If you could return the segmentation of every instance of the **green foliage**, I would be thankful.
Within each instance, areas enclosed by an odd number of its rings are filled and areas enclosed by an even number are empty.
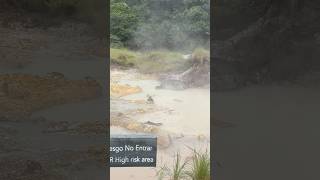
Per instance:
[[[210,156],[208,152],[201,153],[196,151],[197,150],[192,150],[194,151],[193,153],[191,169],[187,172],[188,176],[193,180],[210,180]]]
[[[158,175],[159,179],[163,179],[165,177],[169,177],[170,179],[171,180],[179,180],[184,179],[186,178],[185,169],[187,165],[187,161],[183,161],[181,160],[181,156],[178,152],[175,156],[174,163],[173,167],[171,169],[166,166],[162,167],[159,172],[158,170]]]
[[[134,34],[134,40],[137,46],[146,50],[156,49],[157,48],[166,47],[169,49],[180,43],[181,39],[182,40],[186,38],[178,38],[184,34],[179,34],[179,30],[177,26],[166,20],[163,21],[158,23],[142,23]],[[174,34],[178,34],[175,37]],[[171,39],[174,38],[175,40]]]
[[[171,179],[176,180],[178,180],[184,177],[185,173],[184,175],[184,169],[187,164],[186,160],[185,162],[181,162],[181,157],[179,153],[176,154],[175,164],[174,164],[172,177],[174,177]]]
[[[165,165],[161,167],[157,174],[158,175],[158,179],[161,180],[167,177],[171,180],[210,180],[210,156],[208,152],[207,151],[203,152],[200,152],[194,149],[193,150],[193,155],[191,159],[190,160],[191,162],[184,160],[184,162],[181,158],[181,156],[178,152],[175,156],[173,166],[174,167],[170,168]]]
[[[138,53],[125,49],[119,49],[111,48],[110,50],[110,54],[111,64],[116,65],[123,67],[134,67],[137,65],[138,59],[141,55]]]
[[[120,42],[124,44],[128,42],[132,37],[132,35],[135,30],[137,26],[138,20],[136,12],[130,7],[128,5],[125,0],[112,0],[111,3],[110,10],[111,8],[110,17],[110,30],[112,39],[112,43],[120,44]]]
[[[191,8],[187,9],[182,13],[183,25],[186,31],[195,36],[200,35],[204,35],[210,31],[209,23],[210,15],[208,12],[208,10],[204,9],[205,8],[199,5],[197,6],[192,6]]]
[[[136,68],[144,73],[159,73],[163,72],[182,71],[186,69],[191,65],[190,61],[183,59],[182,54],[175,52],[171,52],[163,50],[161,51],[153,51],[141,53],[132,51],[125,49],[121,49],[111,48],[110,50],[111,64],[119,66],[125,68]]]
[[[112,40],[120,40],[126,47],[147,50],[157,49],[184,50],[188,50],[193,49],[198,46],[208,44],[209,40],[208,32],[209,34],[210,14],[210,0],[172,0],[168,1],[148,0],[113,0],[111,3],[111,35],[118,38]]]
[[[124,46],[121,40],[118,36],[111,34],[110,37],[111,47],[116,48],[122,48]]]

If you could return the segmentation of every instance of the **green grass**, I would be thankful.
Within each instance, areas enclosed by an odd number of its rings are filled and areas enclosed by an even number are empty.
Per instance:
[[[178,153],[175,155],[174,164],[172,168],[165,167],[167,166],[162,167],[160,171],[158,173],[159,180],[160,180],[167,176],[171,179],[169,180],[180,180],[185,179],[187,178],[185,173],[185,169],[187,164],[187,161],[182,161],[181,159],[181,155]]]
[[[161,50],[157,51],[143,52],[145,53],[136,52],[125,49],[119,49],[111,48],[110,51],[111,61],[111,65],[115,65],[126,68],[136,68],[144,73],[158,73],[165,72],[182,71],[190,66],[190,61],[183,59],[183,55],[180,53]]]
[[[110,51],[111,65],[115,65],[126,68],[127,67],[136,67],[139,61],[137,60],[141,58],[141,54],[139,53],[134,52],[126,49],[117,49],[111,48]]]
[[[198,152],[195,150],[193,150],[192,164],[189,171],[187,171],[188,176],[193,180],[210,180],[210,156],[208,152],[207,151],[203,153]]]
[[[187,163],[186,161],[182,162],[181,159],[181,157],[179,153],[177,153],[176,156],[175,163],[173,169],[173,174],[172,176],[173,180],[178,180],[184,177],[185,176],[184,172],[185,166],[186,168]]]
[[[195,150],[193,150],[193,155],[190,161],[192,162],[189,162],[181,159],[181,155],[178,153],[175,155],[173,167],[171,168],[166,167],[168,166],[163,166],[158,172],[158,180],[161,180],[165,178],[169,178],[171,180],[210,180],[210,156],[208,152],[207,151],[203,152],[199,152]]]

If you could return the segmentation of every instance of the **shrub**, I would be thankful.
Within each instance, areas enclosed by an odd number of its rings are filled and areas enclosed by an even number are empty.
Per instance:
[[[192,56],[192,61],[197,64],[200,64],[198,63],[202,64],[206,61],[210,61],[210,55],[209,51],[202,48],[197,48],[193,51]]]
[[[140,56],[139,53],[134,52],[126,49],[117,49],[111,48],[110,51],[111,64],[116,65],[123,67],[135,67],[137,63],[139,56]]]
[[[182,54],[176,52],[164,51],[153,51],[141,53],[132,51],[125,49],[121,49],[111,48],[110,50],[111,64],[116,65],[127,68],[129,67],[133,68],[137,68],[139,70],[144,73],[158,73],[165,72],[182,71],[188,68],[191,63],[187,60],[183,59]]]

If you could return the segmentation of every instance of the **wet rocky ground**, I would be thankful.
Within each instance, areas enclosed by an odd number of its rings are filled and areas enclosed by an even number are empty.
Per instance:
[[[132,170],[129,168],[111,168],[111,179],[141,179],[152,180],[157,179],[157,171],[165,165],[171,167],[174,157],[177,152],[181,153],[183,159],[189,158],[192,152],[191,147],[201,151],[209,150],[210,144],[210,93],[209,88],[192,88],[183,90],[159,89],[156,87],[161,83],[156,76],[148,74],[142,74],[133,69],[127,70],[111,69],[111,90],[110,113],[111,135],[124,134],[147,134],[156,135],[158,139],[158,157],[157,168],[135,168]],[[197,103],[197,107],[192,105]]]

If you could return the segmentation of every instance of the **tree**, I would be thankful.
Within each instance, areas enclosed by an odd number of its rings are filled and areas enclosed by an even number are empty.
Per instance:
[[[129,7],[125,0],[112,0],[110,8],[111,8],[110,17],[110,30],[112,39],[111,40],[112,43],[120,43],[118,42],[114,42],[115,40],[123,42],[127,42],[128,41],[132,38],[133,32],[135,32],[138,22],[137,14],[133,9]]]
[[[161,48],[174,49],[191,49],[200,44],[208,44],[209,40],[208,34],[210,22],[209,18],[210,6],[209,0],[132,0],[128,1],[124,0],[113,0],[111,3],[111,36],[114,43],[116,41],[132,48],[145,49],[157,49]]]

